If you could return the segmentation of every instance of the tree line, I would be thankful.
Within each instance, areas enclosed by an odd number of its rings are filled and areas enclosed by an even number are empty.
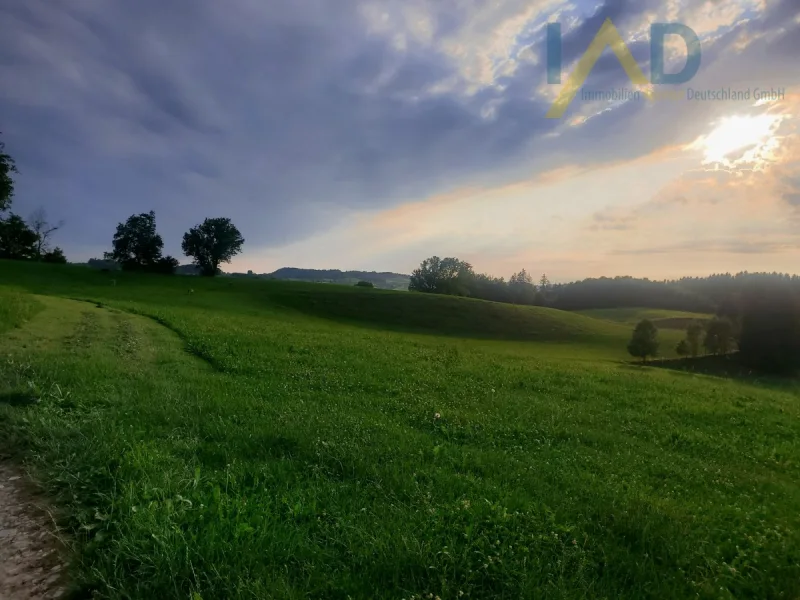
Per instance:
[[[51,247],[50,241],[54,233],[64,226],[64,222],[50,223],[44,208],[36,210],[27,221],[10,210],[14,194],[14,184],[13,175],[18,172],[15,162],[5,151],[5,145],[0,141],[0,258],[16,260],[35,260],[54,263],[66,263],[67,259],[60,247]],[[112,251],[104,253],[104,258],[117,264],[124,270],[129,270],[173,274],[180,263],[175,257],[163,255],[164,241],[156,229],[155,212],[144,213],[130,216],[125,222],[118,225],[112,241]],[[203,275],[210,276],[218,274],[222,263],[227,263],[240,252],[245,240],[239,231],[228,218],[208,218],[184,234],[182,241],[182,249],[186,256],[190,257]]]
[[[698,358],[705,351],[706,355],[722,356],[732,353],[737,347],[738,336],[736,330],[735,323],[726,317],[715,317],[705,322],[693,321],[687,326],[684,339],[680,340],[676,346],[675,351],[682,358]],[[645,364],[648,358],[653,358],[659,355],[660,344],[657,327],[650,319],[643,319],[635,327],[630,341],[627,348],[631,356],[642,359]]]
[[[464,296],[499,302],[543,306],[566,310],[579,310],[601,308],[659,308],[713,314],[714,318],[702,323],[691,323],[676,351],[681,356],[698,358],[703,348],[705,354],[722,356],[731,355],[744,366],[760,371],[784,374],[800,371],[800,276],[775,273],[759,273],[717,274],[703,278],[655,281],[625,277],[588,279],[568,284],[551,284],[544,274],[537,286],[524,268],[507,280],[476,273],[470,263],[454,258],[433,257],[427,259],[412,273],[409,291]],[[657,329],[652,322],[644,321],[637,326],[628,349],[632,355],[645,359],[657,355],[658,347]]]
[[[509,280],[475,272],[471,264],[454,257],[442,258],[434,256],[423,261],[418,269],[412,272],[408,290],[418,292],[462,296],[504,303],[545,306],[552,287],[546,275],[542,275],[536,285],[533,278],[524,268],[511,276]]]
[[[695,359],[701,354],[701,343],[706,355],[729,356],[743,366],[758,372],[786,375],[794,375],[800,372],[800,295],[790,285],[788,280],[781,283],[772,279],[768,285],[748,287],[737,304],[739,312],[715,316],[704,323],[694,322],[689,324],[684,338],[675,346],[676,353],[681,357]],[[645,320],[637,324],[628,347],[629,354],[646,362],[647,358],[656,356],[659,348],[657,328],[651,321]]]

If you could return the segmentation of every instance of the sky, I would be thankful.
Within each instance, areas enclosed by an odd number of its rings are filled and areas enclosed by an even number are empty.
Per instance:
[[[131,215],[154,210],[167,252],[188,263],[179,246],[183,233],[207,217],[230,217],[246,239],[243,251],[225,270],[269,272],[284,266],[410,272],[427,256],[455,256],[470,262],[477,271],[506,277],[522,268],[560,282],[599,276],[631,275],[656,279],[746,270],[800,273],[800,4],[795,0],[239,0],[69,0],[6,0],[0,4],[0,137],[19,166],[13,210],[25,217],[42,206],[53,221],[66,221],[54,240],[73,262],[83,261],[109,250],[116,225]],[[654,86],[659,98],[608,99],[578,95],[561,119],[546,118],[549,109],[607,18],[611,20],[644,73],[649,74],[651,24],[680,22],[697,33],[702,51],[700,71],[685,84]],[[583,85],[588,92],[637,91],[611,49],[606,50]],[[548,83],[547,23],[562,24],[562,85]],[[667,72],[680,72],[687,59],[682,38],[671,35],[666,46]],[[711,99],[709,91],[732,90],[736,99]]]

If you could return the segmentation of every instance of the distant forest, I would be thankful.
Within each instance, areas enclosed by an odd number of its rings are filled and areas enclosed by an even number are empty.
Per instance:
[[[716,274],[705,277],[686,277],[674,280],[654,280],[627,276],[591,278],[569,283],[552,284],[545,273],[536,282],[525,269],[513,274],[509,280],[475,272],[470,264],[455,258],[440,258],[435,256],[425,260],[412,274],[409,289],[413,291],[461,296],[499,302],[550,307],[565,310],[580,310],[610,308],[655,308],[704,313],[715,313],[721,316],[734,316],[740,313],[744,297],[752,291],[779,288],[800,295],[800,276],[777,273],[758,273]]]
[[[800,276],[775,273],[741,273],[658,281],[628,277],[587,279],[567,284],[551,284],[544,274],[536,285],[532,277],[523,269],[508,280],[475,273],[470,264],[455,258],[441,259],[435,256],[424,261],[412,274],[409,289],[418,292],[464,296],[493,301],[550,307],[565,310],[624,308],[657,308],[699,313],[715,313],[715,317],[701,326],[689,324],[686,338],[676,349],[682,356],[696,356],[701,331],[705,330],[704,346],[711,354],[722,355],[737,351],[737,361],[748,368],[766,372],[789,374],[800,372]],[[637,325],[629,349],[632,355],[645,358],[655,353],[657,328],[650,321],[644,320]]]
[[[339,284],[346,285],[353,285],[365,281],[372,283],[375,288],[394,290],[407,290],[409,286],[410,276],[402,274],[387,272],[343,271],[336,269],[323,270],[319,269],[307,269],[284,267],[271,273],[263,274],[257,274],[251,271],[245,274],[241,273],[235,273],[231,276],[240,277],[252,277]]]

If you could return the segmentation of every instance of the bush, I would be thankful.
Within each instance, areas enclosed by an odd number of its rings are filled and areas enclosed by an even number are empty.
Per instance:
[[[57,247],[52,250],[42,255],[42,261],[46,263],[59,264],[66,264],[67,260],[65,255],[60,247]]]
[[[375,287],[373,283],[368,281],[360,281],[356,284],[356,287],[373,288]]]

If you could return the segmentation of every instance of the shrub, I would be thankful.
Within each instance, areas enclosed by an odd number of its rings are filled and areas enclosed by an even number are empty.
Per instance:
[[[354,285],[356,285],[356,287],[373,288],[375,287],[373,283],[368,281],[360,281]]]

